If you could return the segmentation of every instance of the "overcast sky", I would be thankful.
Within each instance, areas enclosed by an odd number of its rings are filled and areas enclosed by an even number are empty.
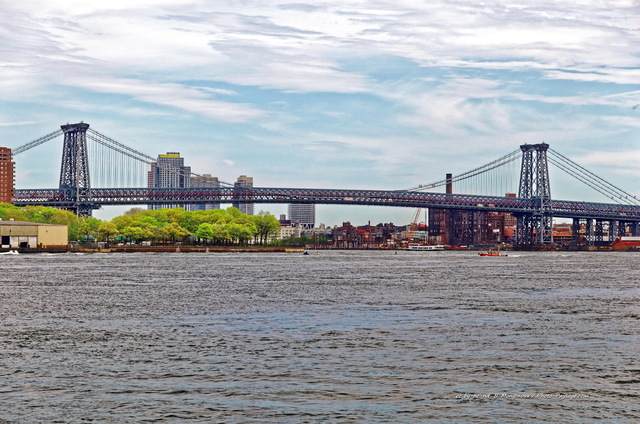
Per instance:
[[[98,131],[151,156],[178,150],[195,172],[209,173],[231,183],[241,174],[253,176],[255,186],[375,189],[403,189],[442,179],[446,172],[462,173],[518,149],[520,144],[547,142],[552,148],[632,193],[640,196],[640,107],[633,109],[640,101],[640,0],[565,1],[539,0],[529,2],[409,0],[276,1],[116,0],[101,2],[66,0],[0,1],[0,145],[16,147],[58,129],[61,124],[85,121]],[[62,140],[39,147],[17,157],[17,188],[57,187]],[[318,206],[318,221],[330,224],[390,221],[404,225],[415,211],[390,208]],[[552,182],[552,196],[575,200],[567,185]],[[256,206],[276,214],[286,212],[286,206]]]

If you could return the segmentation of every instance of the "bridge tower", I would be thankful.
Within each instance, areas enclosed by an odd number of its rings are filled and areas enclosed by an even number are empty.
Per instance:
[[[64,139],[59,187],[65,194],[65,198],[70,204],[69,209],[80,215],[90,216],[92,211],[96,207],[87,200],[90,193],[90,185],[89,170],[87,148],[86,133],[90,125],[82,122],[81,123],[62,125],[61,128],[64,133]]]
[[[522,153],[522,163],[518,198],[533,199],[535,203],[535,211],[531,214],[517,214],[517,243],[522,244],[553,244],[552,217],[551,211],[552,207],[548,169],[547,152],[549,145],[545,143],[531,145],[527,144],[520,146]]]

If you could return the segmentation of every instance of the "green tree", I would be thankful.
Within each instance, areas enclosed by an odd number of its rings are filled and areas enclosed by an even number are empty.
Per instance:
[[[200,210],[196,212],[194,211],[184,211],[180,219],[179,224],[180,226],[191,233],[195,233],[197,231],[198,227],[203,221],[203,217]]]
[[[120,229],[120,234],[132,242],[139,243],[145,240],[150,240],[153,236],[152,232],[148,229],[142,227],[136,226],[128,226],[121,230]]]
[[[25,214],[23,209],[7,203],[2,203],[0,206],[0,218],[7,221],[12,219],[16,221],[29,221]]]
[[[256,229],[256,236],[258,243],[263,244],[267,243],[270,239],[276,236],[280,228],[280,224],[278,220],[272,215],[267,212],[261,211],[259,214],[253,217],[253,221]]]
[[[121,233],[123,229],[129,226],[133,225],[134,220],[132,216],[128,215],[123,215],[113,218],[111,221]]]
[[[39,213],[41,222],[46,223],[52,223],[53,220],[56,214],[56,210],[50,207],[45,207],[47,208],[42,208]]]
[[[191,233],[175,223],[171,223],[161,228],[162,240],[170,241],[174,243],[178,240],[184,240],[191,236]]]
[[[252,224],[247,224],[243,225],[238,223],[231,223],[227,225],[230,238],[231,238],[232,242],[237,242],[240,244],[246,244],[249,240],[253,238],[255,234],[255,226]]]
[[[213,210],[204,211],[203,217],[204,221],[212,224],[219,223],[224,223],[228,222],[233,219],[227,212],[226,210],[216,209],[211,209]]]
[[[214,233],[212,224],[205,222],[198,226],[198,230],[194,233],[194,237],[199,241],[203,240],[206,244],[212,241],[214,237]]]
[[[113,237],[118,236],[119,232],[115,224],[111,222],[101,222],[97,229],[98,239],[106,242],[110,242]]]
[[[231,220],[235,220],[239,218],[243,215],[238,208],[232,207],[228,207],[226,210],[227,215],[231,217]]]
[[[164,209],[165,212],[167,217],[167,222],[170,223],[179,224],[180,221],[184,212],[185,211],[181,208],[176,208],[178,209]]]
[[[227,244],[232,240],[227,227],[227,224],[212,224],[213,235],[213,239],[216,244]]]
[[[145,210],[139,207],[134,207],[125,212],[125,216],[134,216],[144,211]]]
[[[78,221],[79,222],[77,231],[78,237],[84,240],[95,239],[98,237],[98,228],[101,222],[99,219],[91,217],[86,217],[84,218],[79,218]]]

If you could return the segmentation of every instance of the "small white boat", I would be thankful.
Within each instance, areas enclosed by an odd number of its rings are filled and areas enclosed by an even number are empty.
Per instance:
[[[444,251],[445,249],[444,245],[427,245],[415,243],[410,243],[405,250],[414,251]]]
[[[19,252],[15,250],[9,250],[11,251],[1,252],[0,251],[0,255],[15,255],[19,254]]]

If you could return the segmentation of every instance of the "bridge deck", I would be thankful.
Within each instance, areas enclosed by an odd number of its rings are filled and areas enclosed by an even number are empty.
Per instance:
[[[517,214],[539,214],[539,208],[535,199],[489,196],[435,193],[400,190],[388,191],[376,190],[320,189],[296,188],[196,188],[94,188],[80,201],[96,208],[106,205],[185,204],[220,203],[259,203],[290,204],[296,203],[346,205],[356,205],[433,208],[505,212]],[[588,218],[636,222],[640,221],[640,206],[558,200],[552,200],[550,213],[553,217],[564,218]],[[65,208],[72,208],[78,204],[78,199],[68,197],[62,189],[24,189],[15,191],[14,202],[17,206],[40,205]]]

